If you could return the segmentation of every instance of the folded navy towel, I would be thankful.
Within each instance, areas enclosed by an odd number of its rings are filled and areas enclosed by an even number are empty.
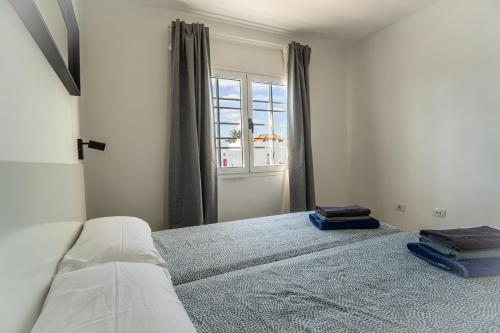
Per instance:
[[[447,230],[421,230],[419,234],[440,244],[459,251],[495,249],[500,248],[500,230],[499,230],[485,226],[484,227],[451,229]]]
[[[356,205],[349,206],[316,206],[316,213],[323,215],[328,218],[335,217],[349,217],[362,216],[366,216],[370,215],[371,211],[370,209],[366,208]]]
[[[452,259],[437,252],[431,248],[423,244],[417,243],[408,243],[407,247],[414,255],[435,266],[448,271],[452,273],[465,278],[482,277],[493,276],[500,275],[500,258],[465,260],[460,261]]]
[[[327,222],[321,219],[315,214],[310,214],[309,216],[310,220],[318,229],[323,230],[331,230],[354,229],[373,229],[381,227],[379,221],[372,217],[368,217],[363,220],[352,220],[331,222]]]

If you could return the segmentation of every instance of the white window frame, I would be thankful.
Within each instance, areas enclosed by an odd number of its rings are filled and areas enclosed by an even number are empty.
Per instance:
[[[273,84],[286,85],[286,80],[282,77],[271,76],[265,75],[247,74],[247,83],[246,81],[248,91],[247,96],[249,96],[247,103],[247,109],[249,114],[249,118],[253,123],[253,118],[252,91],[252,82],[258,82],[268,84]],[[252,138],[248,143],[250,152],[250,172],[254,173],[261,172],[283,172],[286,168],[288,164],[282,165],[259,166],[255,166],[254,161],[254,147],[253,132],[251,132]],[[269,100],[272,107],[273,100]]]
[[[270,84],[275,84],[286,85],[286,81],[284,77],[262,75],[214,68],[212,71],[212,77],[239,80],[241,83],[241,130],[242,134],[241,143],[241,147],[243,151],[243,167],[227,168],[217,167],[218,175],[246,175],[282,172],[287,168],[287,165],[254,166],[254,146],[253,133],[249,128],[249,121],[253,121],[251,81],[255,81]]]
[[[215,77],[228,79],[239,80],[241,83],[240,87],[241,97],[241,130],[242,134],[241,143],[241,148],[243,151],[243,167],[227,168],[222,168],[217,165],[218,174],[222,175],[227,174],[247,174],[249,171],[249,153],[247,145],[248,129],[248,116],[246,108],[247,102],[246,75],[245,73],[223,70],[218,70],[216,69],[212,71],[212,77]]]

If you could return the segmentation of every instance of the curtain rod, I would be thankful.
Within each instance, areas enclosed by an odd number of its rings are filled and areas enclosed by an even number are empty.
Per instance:
[[[228,35],[214,32],[209,34],[212,35],[217,39],[233,41],[259,45],[273,48],[277,48],[281,49],[285,47],[286,47],[286,45],[273,43],[269,42],[246,38],[232,35]]]
[[[242,37],[213,32],[210,32],[210,36],[215,38],[215,39],[232,41],[257,45],[273,48],[283,49],[283,48],[287,47],[287,45],[274,43],[263,41]],[[171,26],[168,26],[168,30],[171,30]]]

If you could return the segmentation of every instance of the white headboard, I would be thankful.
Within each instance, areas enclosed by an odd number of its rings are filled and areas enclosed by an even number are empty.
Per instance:
[[[0,162],[0,311],[2,319],[0,323],[0,332],[6,333],[29,332],[37,317],[55,271],[58,262],[73,243],[80,231],[82,223],[85,219],[85,206],[83,176],[83,168],[81,164],[28,163],[20,162]]]

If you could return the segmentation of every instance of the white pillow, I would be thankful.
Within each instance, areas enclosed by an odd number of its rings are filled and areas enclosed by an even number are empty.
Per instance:
[[[82,232],[74,245],[65,255],[59,265],[59,272],[61,273],[70,271],[96,264],[118,261],[121,262],[138,262],[156,264],[160,264],[165,263],[154,246],[149,225],[144,221],[138,218],[132,217],[105,217],[91,220],[84,223]]]
[[[196,332],[194,327],[176,294],[171,281],[164,273],[164,269],[156,265],[137,263],[112,262],[93,266],[55,276],[40,315],[33,328],[32,333],[136,333],[175,333]]]

